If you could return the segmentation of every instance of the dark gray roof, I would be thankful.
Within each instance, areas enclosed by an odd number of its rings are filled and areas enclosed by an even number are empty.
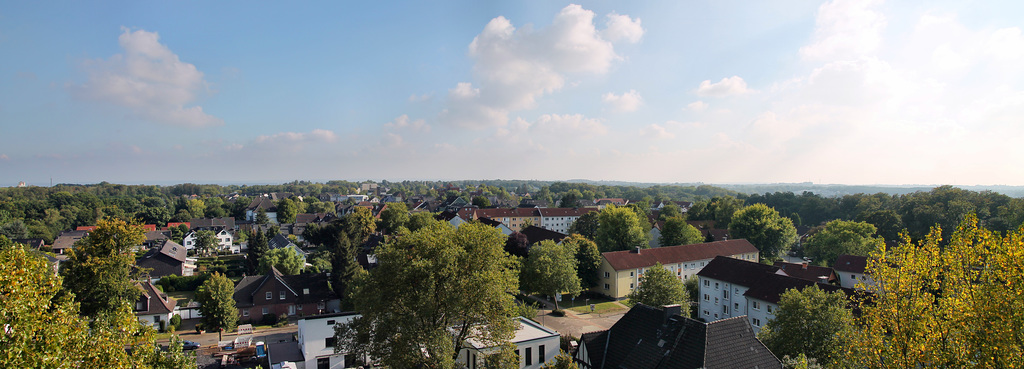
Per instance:
[[[696,274],[699,276],[716,279],[729,283],[750,287],[763,278],[768,274],[773,274],[780,270],[778,267],[722,256],[717,256]]]
[[[607,331],[584,334],[581,340],[586,347],[592,368],[658,369],[663,368],[782,368],[782,363],[755,336],[744,316],[706,323],[672,314],[638,303]]]
[[[190,224],[191,229],[207,229],[220,228],[235,229],[235,219],[232,217],[223,217],[221,218],[197,218],[191,219]]]
[[[255,301],[253,295],[258,291],[260,287],[271,279],[275,279],[293,292],[297,297],[299,303],[327,301],[338,298],[329,285],[329,275],[325,273],[292,275],[293,276],[284,275],[272,267],[271,273],[258,276],[245,276],[235,287],[233,297],[238,307],[254,306]],[[304,289],[309,289],[309,294],[304,294]]]
[[[556,243],[561,242],[564,238],[568,237],[568,235],[536,226],[531,226],[519,231],[526,236],[530,245],[546,240],[551,240]]]
[[[781,294],[790,289],[802,290],[805,288],[816,285],[821,289],[828,292],[840,291],[851,297],[857,293],[854,290],[833,285],[813,282],[798,278],[782,275],[773,274],[767,275],[745,292],[744,296],[751,298],[773,303],[778,303],[780,299]]]
[[[73,248],[74,243],[88,235],[88,231],[69,230],[62,232],[54,242],[52,249],[66,249]]]
[[[186,259],[186,248],[170,240],[165,240],[152,248],[144,255],[136,261],[136,265],[140,268],[150,269],[149,276],[156,278],[172,275],[182,276],[184,269],[183,265]]]

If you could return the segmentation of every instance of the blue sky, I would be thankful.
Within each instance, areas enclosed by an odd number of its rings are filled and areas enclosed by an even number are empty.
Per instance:
[[[595,2],[325,2],[311,3],[207,2],[0,2],[0,184],[97,183],[274,183],[293,180],[366,179],[584,179],[654,182],[804,182],[858,184],[1024,184],[1024,147],[1015,142],[1024,136],[1024,33],[1024,12],[1017,2],[735,1]]]

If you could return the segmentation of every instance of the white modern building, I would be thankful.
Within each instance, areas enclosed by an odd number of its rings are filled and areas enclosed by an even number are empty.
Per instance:
[[[361,315],[354,312],[344,312],[339,313],[311,316],[298,319],[297,341],[304,360],[303,365],[295,365],[299,369],[337,369],[360,366],[366,360],[361,360],[355,355],[349,355],[334,352],[335,340],[335,325],[346,323]]]
[[[519,358],[519,368],[528,369],[540,368],[547,362],[554,359],[558,354],[560,349],[560,337],[559,333],[538,323],[531,320],[518,317],[519,326],[511,342],[516,345],[516,353]],[[474,369],[483,368],[484,358],[488,355],[494,353],[496,348],[471,339],[468,343],[472,347],[461,349],[457,361],[457,365],[463,368]]]

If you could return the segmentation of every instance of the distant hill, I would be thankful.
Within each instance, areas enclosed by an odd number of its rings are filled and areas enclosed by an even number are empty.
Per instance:
[[[808,191],[826,197],[841,196],[862,193],[866,194],[883,193],[894,195],[900,195],[918,192],[926,192],[940,185],[853,185],[831,184],[815,184],[811,182],[793,183],[747,184],[684,183],[656,183],[617,181],[594,181],[582,179],[573,179],[565,182],[576,183],[586,183],[596,185],[645,187],[670,185],[679,186],[695,186],[708,185],[747,194],[758,194],[780,192],[792,192],[798,194]],[[954,185],[954,187],[977,192],[989,191],[1013,197],[1024,197],[1024,186],[987,185],[961,186]]]

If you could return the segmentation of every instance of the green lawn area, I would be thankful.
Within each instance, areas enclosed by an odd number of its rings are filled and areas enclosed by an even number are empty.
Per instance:
[[[577,313],[590,313],[599,314],[610,313],[628,309],[620,303],[614,302],[603,302],[595,304],[595,309],[592,313],[589,306],[581,306],[573,307],[569,309]]]
[[[167,293],[168,296],[177,300],[177,306],[182,307],[186,307],[188,302],[195,299],[195,291],[176,291]]]

